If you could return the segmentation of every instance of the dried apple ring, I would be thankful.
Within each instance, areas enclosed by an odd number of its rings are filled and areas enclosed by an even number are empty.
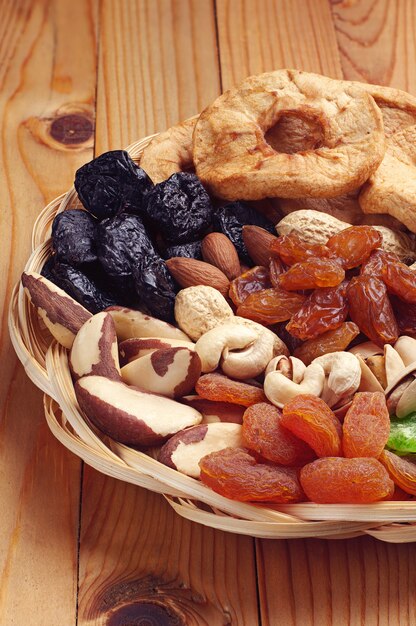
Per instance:
[[[155,184],[164,181],[176,172],[192,169],[193,165],[192,142],[192,136],[197,118],[197,115],[182,122],[155,136],[148,146],[144,150],[141,156],[140,165],[150,177]]]
[[[196,124],[193,139],[194,160],[197,174],[205,185],[217,196],[231,200],[241,199],[254,200],[272,196],[289,197],[331,197],[352,191],[365,182],[378,166],[384,156],[384,136],[381,112],[371,96],[357,86],[318,75],[294,70],[280,70],[247,78],[237,87],[226,92],[203,111]],[[291,154],[276,152],[267,142],[265,135],[283,115],[296,115],[301,118],[313,119],[322,125],[323,133],[323,147]]]

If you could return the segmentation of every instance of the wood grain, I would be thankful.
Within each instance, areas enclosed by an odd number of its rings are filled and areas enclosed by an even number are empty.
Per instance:
[[[284,68],[293,68],[322,73],[335,78],[342,77],[337,45],[328,0],[258,0],[216,0],[221,70],[223,89],[228,89],[249,75]]]
[[[80,142],[68,145],[51,136],[51,128],[60,139],[65,139],[61,129],[64,124],[73,141],[74,121],[92,120],[95,89],[95,1],[74,0],[53,4],[45,0],[21,0],[17,2],[2,2],[0,8],[0,100],[1,140],[0,167],[3,177],[0,187],[0,231],[2,235],[0,259],[1,357],[0,478],[0,623],[7,625],[48,626],[59,623],[71,626],[76,618],[78,509],[79,504],[80,462],[63,448],[50,434],[44,418],[41,395],[28,379],[14,354],[7,332],[7,309],[11,287],[18,277],[30,252],[30,241],[33,222],[46,202],[70,186],[74,169],[91,154],[93,131]],[[71,34],[68,24],[79,24]],[[68,121],[68,111],[79,117]]]
[[[416,3],[412,0],[365,0],[351,2],[350,0],[333,3],[332,7],[335,28],[339,46],[343,71],[346,78],[371,82],[384,85],[389,85],[416,93],[416,67],[414,61],[416,53]]]
[[[198,626],[218,626],[228,624],[255,626],[258,622],[254,546],[253,539],[229,535],[184,521],[177,516],[162,497],[100,475],[86,467],[84,474],[80,553],[79,626],[132,623],[184,624]],[[133,0],[127,3],[108,0],[102,3],[97,113],[97,153],[125,145],[142,136],[164,128],[197,112],[218,95],[220,89],[213,5],[207,0],[145,2]]]

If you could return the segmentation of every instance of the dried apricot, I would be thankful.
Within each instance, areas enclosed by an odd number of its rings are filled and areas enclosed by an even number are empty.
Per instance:
[[[276,407],[268,403],[259,403],[247,408],[243,417],[243,440],[246,447],[256,452],[266,459],[281,465],[301,465],[315,458],[315,454],[305,442],[296,437],[285,428],[281,426],[281,411]]]
[[[292,317],[286,328],[293,335],[303,340],[313,339],[329,330],[337,328],[346,320],[348,313],[348,303],[346,295],[348,283],[345,281],[336,287],[317,289],[312,293],[297,312]]]
[[[289,268],[284,274],[280,275],[278,281],[281,288],[289,291],[304,290],[327,287],[334,287],[340,284],[345,278],[345,272],[341,266],[335,261],[329,259],[311,258],[305,261],[297,263]]]
[[[304,441],[314,450],[318,457],[334,456],[338,456],[342,455],[342,450],[341,439],[342,431],[341,424],[332,411],[324,401],[316,396],[307,394],[297,396],[284,405],[282,413],[281,424],[296,436]]]
[[[319,244],[309,244],[302,240],[299,236],[294,233],[282,236],[274,240],[270,247],[271,256],[280,258],[286,265],[292,265],[296,263],[301,262],[313,257],[326,258],[334,256],[327,246]]]
[[[239,448],[226,448],[203,457],[199,463],[201,470],[200,478],[202,482],[219,494],[234,500],[245,501],[270,501],[280,503],[289,503],[298,502],[305,499],[295,469],[260,463],[256,462],[255,458],[246,450]]]
[[[369,503],[381,500],[392,495],[394,491],[394,484],[382,464],[376,458],[350,458],[331,457],[318,459],[304,466],[300,472],[300,482],[308,498],[317,503]]]
[[[382,235],[373,227],[365,225],[353,226],[343,230],[330,237],[326,245],[339,259],[344,269],[350,269],[361,265],[370,255],[372,251],[380,246],[382,242]]]
[[[416,464],[385,449],[380,456],[379,459],[388,472],[394,483],[406,492],[412,495],[416,496]]]
[[[247,297],[237,310],[237,315],[267,325],[271,325],[279,322],[288,320],[302,305],[307,297],[300,294],[287,292],[282,289],[276,288],[271,288],[254,293]]]
[[[362,392],[355,394],[352,403],[345,416],[343,426],[343,452],[346,457],[373,457],[378,458],[383,450],[388,440],[390,431],[390,420],[385,398],[384,393],[380,392]]]
[[[382,269],[389,263],[399,262],[399,258],[395,254],[384,251],[386,250],[377,249],[373,250],[368,258],[362,265],[360,271],[360,275],[369,275],[378,278],[382,279]]]
[[[376,344],[382,346],[386,343],[394,343],[398,338],[398,328],[391,304],[387,294],[386,286],[380,279],[367,275],[363,275],[352,278],[347,289],[347,293],[349,304],[350,317],[358,326],[363,333]]]
[[[393,263],[388,263],[382,267],[382,279],[387,286],[389,292],[394,294],[399,297],[404,301],[411,304],[416,304],[416,272],[400,261]]]
[[[317,357],[328,353],[346,350],[347,346],[359,335],[359,329],[355,322],[344,322],[338,329],[330,330],[315,338],[307,341],[293,351],[294,356],[301,359],[307,366]]]
[[[230,379],[226,376],[218,373],[210,373],[200,377],[195,386],[196,391],[199,396],[206,399],[237,404],[248,407],[254,404],[267,401],[263,388]]]
[[[255,266],[242,274],[230,282],[229,296],[236,307],[243,303],[248,296],[254,293],[271,287],[272,286],[267,268],[262,266]]]

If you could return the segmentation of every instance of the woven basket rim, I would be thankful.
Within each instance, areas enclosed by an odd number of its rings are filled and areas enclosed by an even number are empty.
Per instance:
[[[13,347],[27,374],[34,384],[44,392],[45,418],[54,436],[72,452],[103,473],[163,494],[175,511],[186,518],[211,527],[239,534],[270,538],[318,537],[325,538],[346,538],[369,534],[384,541],[397,542],[416,541],[416,501],[403,501],[380,502],[369,505],[321,505],[313,503],[267,506],[237,502],[220,496],[206,487],[200,482],[163,465],[151,457],[109,439],[96,430],[81,413],[77,404],[70,374],[66,350],[53,341],[41,324],[21,285],[17,284],[12,292],[8,322]],[[76,191],[72,188],[48,204],[39,215],[33,227],[32,240],[32,252],[25,266],[25,271],[39,271],[50,251],[50,227],[54,215],[77,201]],[[132,159],[139,163],[141,152],[157,133],[133,142],[127,149]],[[203,503],[204,509],[197,504]]]

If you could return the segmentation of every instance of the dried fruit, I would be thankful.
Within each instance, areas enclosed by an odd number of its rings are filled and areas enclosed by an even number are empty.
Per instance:
[[[328,353],[342,351],[346,350],[348,346],[358,335],[360,331],[357,325],[350,321],[344,323],[338,328],[334,330],[330,330],[320,335],[316,338],[307,341],[300,346],[295,348],[293,354],[300,359],[308,366],[315,358]]]
[[[243,202],[233,202],[218,209],[213,213],[213,222],[214,230],[221,232],[229,238],[236,248],[241,260],[251,265],[251,260],[247,251],[243,238],[242,230],[244,225],[253,225],[258,226],[275,235],[274,224],[248,204]]]
[[[416,453],[416,413],[412,413],[407,416],[399,419],[395,418],[391,418],[390,429],[390,435],[386,446],[400,454],[407,454]]]
[[[373,457],[378,458],[383,450],[389,437],[390,427],[390,422],[389,413],[387,409],[385,397],[382,392],[363,392],[355,394],[352,403],[345,416],[343,426],[343,452],[346,457]]]
[[[200,238],[211,224],[212,214],[212,206],[209,196],[196,175],[188,172],[177,172],[166,180],[154,186],[146,197],[145,210],[146,214],[157,227],[167,242],[171,242],[177,244],[191,242]]]
[[[174,283],[165,263],[160,257],[150,255],[141,257],[138,261],[133,271],[133,280],[135,289],[138,295],[146,306],[151,314],[165,321],[174,322],[175,287]]]
[[[227,448],[210,454],[202,458],[199,463],[201,470],[200,478],[202,482],[221,495],[238,501],[269,501],[281,503],[300,502],[303,498],[303,493],[298,480],[296,470],[289,468],[284,468],[256,462],[255,458],[242,448]]]
[[[406,492],[416,497],[416,464],[404,458],[402,458],[387,450],[384,450],[380,456],[379,459],[388,472],[394,483]]]
[[[126,151],[120,150],[114,150],[103,154],[78,169],[75,176],[75,188],[84,207],[88,210],[98,219],[110,218],[121,212],[143,214],[143,202],[146,195],[154,185],[143,169],[136,166]]]
[[[398,338],[398,328],[391,304],[387,294],[386,286],[380,279],[367,275],[361,275],[352,279],[348,287],[347,292],[349,303],[350,316],[364,334],[375,343],[382,346],[386,343],[394,343]]]
[[[197,394],[203,398],[211,400],[233,403],[248,407],[254,404],[267,401],[262,388],[252,385],[230,379],[226,376],[216,373],[211,373],[202,376],[197,382],[195,388]]]
[[[79,269],[64,263],[55,263],[53,271],[53,282],[86,308],[93,313],[97,313],[117,303],[113,295],[107,291],[102,290],[95,280]]]
[[[354,504],[369,503],[385,499],[393,494],[394,484],[381,463],[376,458],[342,458],[332,457],[318,459],[304,466],[300,472],[300,482],[308,498],[317,503],[349,503]]]
[[[316,396],[308,394],[304,394],[295,397],[284,405],[282,415],[281,424],[296,436],[306,442],[316,453],[318,457],[333,456],[340,456],[342,453],[341,438],[342,432],[341,424],[332,411],[325,402]]]
[[[95,245],[96,227],[96,221],[88,212],[80,210],[65,210],[55,216],[52,225],[52,247],[56,254],[56,258],[60,261],[76,267],[86,263],[91,263],[96,261],[97,257]]]
[[[361,226],[355,226],[342,230],[329,238],[326,245],[339,258],[344,269],[350,269],[361,265],[369,256],[373,250],[381,246],[382,242],[382,235],[374,227],[363,225]]]
[[[326,245],[309,243],[301,239],[301,237],[295,233],[282,236],[273,241],[270,248],[271,255],[279,258],[287,265],[293,265],[300,262],[306,261],[311,258],[330,258],[335,256]]]
[[[279,278],[279,284],[281,288],[289,291],[298,290],[305,290],[326,287],[335,287],[345,279],[345,272],[337,262],[329,259],[311,258],[306,261],[300,262],[293,265],[283,274]]]
[[[193,258],[198,260],[202,260],[202,252],[201,250],[202,242],[200,241],[191,242],[167,247],[164,255],[166,259],[173,257],[180,257]]]
[[[382,279],[387,286],[389,292],[395,294],[407,303],[416,304],[416,272],[403,263],[399,262],[389,262],[384,265],[382,269]]]
[[[261,227],[253,225],[245,225],[242,229],[242,237],[248,253],[250,257],[256,265],[260,265],[267,266],[269,263],[271,254],[270,249],[271,244],[277,239],[277,237]]]
[[[229,296],[233,302],[237,307],[244,302],[247,297],[253,293],[264,290],[271,287],[271,284],[269,276],[269,271],[264,266],[256,266],[242,274],[231,282],[229,292]]]
[[[377,249],[373,250],[368,258],[362,265],[360,271],[360,275],[369,275],[378,278],[382,279],[383,272],[383,268],[389,263],[394,263],[400,260],[395,254],[384,251],[384,250]]]
[[[246,447],[256,452],[266,459],[281,465],[302,465],[316,457],[311,448],[303,441],[297,438],[285,428],[281,426],[281,411],[276,407],[268,403],[259,403],[247,408],[243,417],[243,442]]]
[[[270,325],[290,319],[293,314],[301,307],[306,297],[296,293],[291,293],[278,288],[270,288],[250,294],[237,309],[237,315],[266,325]]]
[[[346,320],[348,314],[347,289],[347,282],[345,281],[338,286],[330,288],[316,289],[308,298],[299,310],[295,313],[286,327],[289,332],[296,337],[303,340],[313,339],[329,330],[337,328]]]
[[[400,335],[407,334],[412,335],[416,334],[416,306],[403,301],[399,298],[395,296],[391,296],[390,299],[397,322]]]
[[[280,259],[276,258],[272,258],[269,263],[270,280],[272,287],[279,287],[279,279],[280,275],[287,271],[286,267]]]

